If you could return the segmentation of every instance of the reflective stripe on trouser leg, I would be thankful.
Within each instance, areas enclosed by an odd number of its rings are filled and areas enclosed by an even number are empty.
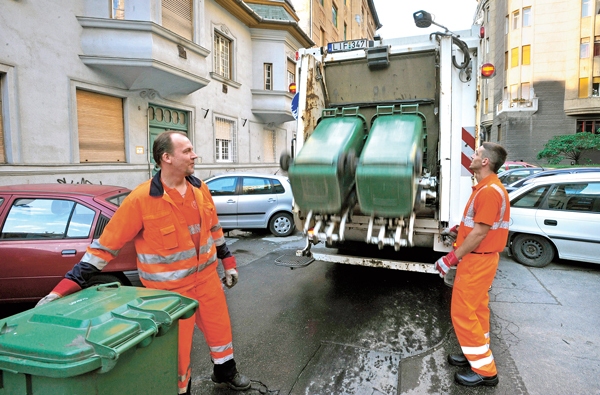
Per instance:
[[[489,347],[489,327],[489,299],[488,290],[493,281],[498,264],[499,254],[481,255],[467,254],[458,265],[452,293],[451,314],[453,325],[462,350],[469,362],[473,371],[485,376],[495,376],[497,372],[492,353]]]
[[[196,318],[196,324],[202,332],[209,347],[212,360],[216,364],[221,364],[233,358],[232,334],[229,314],[223,286],[216,270],[215,270],[204,284],[191,290],[197,293],[200,306]]]

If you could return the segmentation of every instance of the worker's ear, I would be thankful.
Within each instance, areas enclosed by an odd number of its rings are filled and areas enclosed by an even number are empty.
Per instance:
[[[161,162],[167,163],[171,163],[171,159],[169,154],[168,152],[164,152],[161,157]]]

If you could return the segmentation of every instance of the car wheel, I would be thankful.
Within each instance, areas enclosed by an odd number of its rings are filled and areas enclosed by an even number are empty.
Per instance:
[[[292,215],[284,212],[280,212],[275,214],[269,221],[269,229],[273,235],[281,237],[289,236],[293,232],[294,228],[294,224],[293,220]]]
[[[117,282],[122,285],[128,285],[128,284],[118,277],[114,275],[110,274],[101,273],[95,275],[88,281],[88,285],[90,286],[94,286],[104,284]]]
[[[521,264],[528,266],[541,268],[546,266],[554,259],[554,250],[552,245],[548,240],[543,237],[534,235],[522,234],[514,238],[511,249],[514,257]]]

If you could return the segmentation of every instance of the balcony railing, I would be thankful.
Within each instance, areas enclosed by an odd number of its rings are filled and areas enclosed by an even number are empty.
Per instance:
[[[497,115],[503,112],[521,112],[525,111],[532,112],[536,112],[538,109],[538,99],[539,98],[535,97],[531,99],[508,100],[504,100],[497,105],[496,111],[496,115]]]

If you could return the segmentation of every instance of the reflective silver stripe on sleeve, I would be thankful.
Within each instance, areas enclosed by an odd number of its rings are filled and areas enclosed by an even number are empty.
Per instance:
[[[166,256],[162,256],[158,254],[137,254],[138,259],[141,263],[148,264],[169,264],[180,261],[192,258],[196,255],[195,248],[190,249]]]
[[[200,233],[200,224],[196,224],[192,225],[189,225],[188,228],[191,235]]]
[[[200,254],[204,254],[209,252],[212,247],[214,243],[212,237],[209,237],[206,244],[200,246],[199,251]]]
[[[210,231],[213,232],[215,232],[219,230],[220,229],[222,229],[222,227],[219,221],[217,224],[212,227],[211,227]]]
[[[86,252],[80,261],[85,262],[91,264],[99,270],[101,270],[106,266],[108,262],[105,260],[87,252]]]
[[[226,243],[224,236],[220,237],[214,241],[214,242],[216,246],[220,246]]]
[[[211,352],[223,352],[229,349],[232,349],[232,344],[231,342],[225,345],[213,347],[209,347]]]
[[[100,244],[98,239],[94,239],[96,240],[93,240],[90,246],[90,247],[94,249],[99,249],[108,252],[112,255],[116,257],[118,255],[119,251],[120,250],[114,250],[110,249],[105,246],[101,244]]]

